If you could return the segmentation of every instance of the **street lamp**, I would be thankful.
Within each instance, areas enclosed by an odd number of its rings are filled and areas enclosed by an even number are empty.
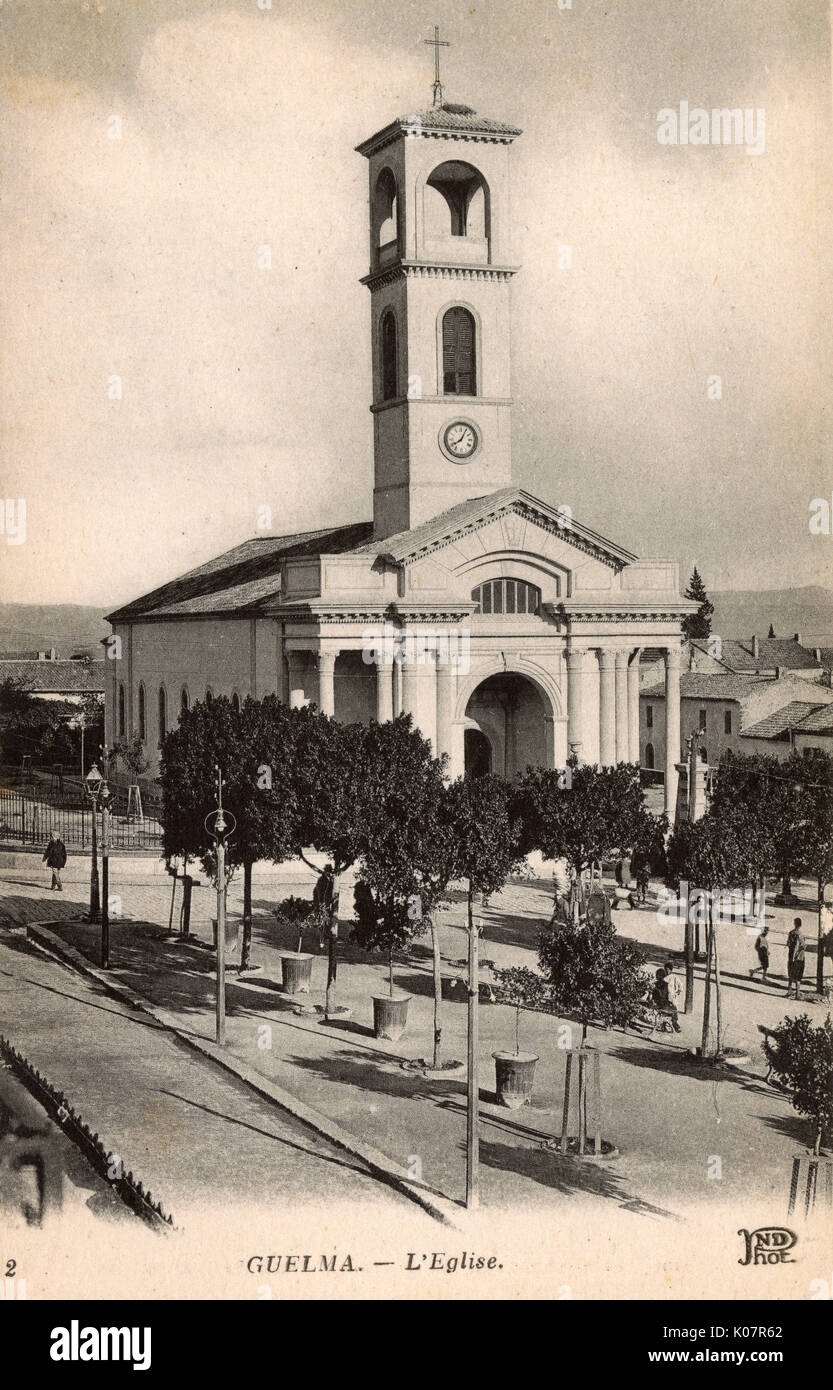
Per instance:
[[[92,813],[92,853],[91,864],[89,921],[94,923],[100,920],[100,896],[98,866],[97,821],[96,814],[99,796],[104,780],[96,765],[93,764],[84,780],[84,790],[91,803]]]

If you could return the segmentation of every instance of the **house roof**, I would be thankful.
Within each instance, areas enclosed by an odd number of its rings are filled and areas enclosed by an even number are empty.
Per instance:
[[[556,509],[518,488],[511,487],[454,505],[418,527],[380,539],[373,539],[373,522],[363,522],[276,537],[268,536],[253,538],[107,615],[109,623],[218,614],[257,616],[280,598],[281,564],[286,558],[351,553],[388,556],[396,563],[403,563],[511,510],[562,531],[567,539],[618,569],[637,557],[572,518],[567,521]]]
[[[809,715],[819,707],[807,701],[794,700],[755,723],[742,730],[742,736],[766,739],[778,739],[800,724]],[[822,707],[826,714],[827,723],[833,724],[833,716],[828,709]]]
[[[833,736],[833,705],[814,705],[811,710],[796,727],[796,732],[801,733],[829,734]]]
[[[774,684],[773,680],[761,677],[737,675],[730,672],[682,672],[680,679],[681,698],[708,700],[734,701],[741,702],[744,698],[765,685],[770,686]],[[665,688],[663,682],[640,690],[640,695],[653,698],[664,698]]]
[[[111,623],[129,622],[142,618],[197,616],[216,613],[256,613],[261,604],[279,595],[281,564],[285,558],[340,553],[354,549],[372,533],[372,523],[368,522],[285,535],[252,538],[106,616]]]
[[[358,153],[369,156],[374,150],[396,138],[400,131],[417,132],[421,131],[458,133],[472,138],[495,139],[508,142],[523,133],[518,127],[481,116],[472,108],[463,104],[444,102],[442,104],[395,118],[391,123],[355,147]]]
[[[774,670],[779,666],[789,670],[818,669],[819,665],[812,651],[803,646],[794,638],[758,639],[758,656],[753,656],[752,639],[723,638],[719,657],[711,649],[712,639],[693,641],[692,645],[700,651],[718,661],[730,670],[737,673]]]
[[[46,660],[0,660],[0,681],[11,679],[22,684],[34,695],[46,693],[77,694],[103,692],[105,688],[105,661]]]

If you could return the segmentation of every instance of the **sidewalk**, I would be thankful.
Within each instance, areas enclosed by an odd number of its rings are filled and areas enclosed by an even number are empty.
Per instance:
[[[50,960],[26,940],[0,931],[0,1031],[57,1087],[64,1091],[82,1118],[165,1207],[179,1227],[208,1207],[249,1204],[268,1209],[280,1191],[282,1201],[302,1207],[310,1201],[353,1201],[394,1213],[413,1209],[406,1199],[373,1178],[363,1165],[290,1116],[255,1095],[251,1089],[188,1050],[165,1029],[116,1000],[89,979]],[[110,1204],[101,1202],[98,1182],[91,1173],[88,1182],[96,1208],[104,1212]],[[77,1163],[72,1169],[74,1185],[80,1184]]]
[[[728,925],[722,933],[728,1045],[748,1048],[753,1061],[746,1072],[715,1073],[692,1064],[685,1051],[698,1042],[703,987],[699,979],[694,1014],[682,1019],[682,1036],[650,1039],[614,1032],[589,1037],[602,1052],[604,1134],[621,1150],[618,1160],[583,1164],[556,1156],[542,1142],[560,1132],[565,1059],[556,1042],[560,1019],[523,1014],[521,1047],[539,1054],[533,1105],[517,1113],[490,1104],[494,1079],[491,1051],[513,1047],[513,1010],[497,1005],[480,1008],[483,1204],[508,1208],[531,1204],[555,1210],[562,1204],[613,1204],[638,1215],[672,1218],[704,1203],[782,1208],[790,1157],[806,1140],[805,1127],[783,1096],[764,1084],[758,1025],[772,1026],[785,1015],[808,1008],[815,1019],[824,1016],[818,1005],[789,1005],[774,990],[748,980],[747,966],[754,939]],[[351,1018],[328,1025],[293,1012],[299,1001],[267,986],[280,980],[280,951],[297,944],[280,938],[271,917],[272,889],[256,887],[253,961],[265,970],[244,980],[228,976],[227,1053],[344,1126],[403,1166],[418,1164],[425,1182],[458,1202],[464,1191],[465,1078],[429,1079],[402,1069],[401,1060],[430,1056],[433,1006],[428,945],[419,941],[411,958],[396,967],[396,985],[412,995],[407,1032],[398,1045],[379,1043],[372,1035],[372,994],[386,989],[383,963],[344,943],[340,948],[339,997],[352,1011]],[[205,1040],[214,1038],[213,957],[195,944],[165,940],[165,893],[146,885],[125,888],[124,901],[135,912],[146,909],[145,921],[117,921],[111,928],[112,975]],[[536,939],[550,896],[540,884],[512,884],[484,914],[482,956],[499,964],[536,963]],[[450,998],[444,1005],[445,1056],[465,1057],[465,994],[453,981],[464,972],[465,940],[460,906],[443,917],[442,938]],[[656,912],[616,913],[616,929],[645,943],[656,962],[681,945],[681,925],[657,922]],[[94,963],[98,960],[98,928],[66,921],[53,929]],[[54,921],[59,894],[20,892],[16,906],[31,920]],[[774,966],[791,912],[778,909],[772,921]],[[312,1004],[323,998],[325,959],[314,960]],[[707,1158],[721,1155],[724,1175],[719,1184],[709,1180]],[[209,912],[195,912],[197,932],[210,939]],[[808,955],[808,981],[815,959]]]

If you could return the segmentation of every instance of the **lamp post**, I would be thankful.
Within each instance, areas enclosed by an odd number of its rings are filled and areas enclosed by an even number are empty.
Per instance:
[[[217,790],[218,802],[217,809],[206,816],[204,823],[215,844],[216,863],[217,914],[216,971],[216,1041],[219,1046],[225,1046],[226,1009],[225,978],[226,922],[226,852],[229,842],[229,838],[236,828],[236,819],[230,812],[224,811],[222,803],[223,777],[218,766],[217,771]]]
[[[105,780],[94,763],[84,780],[84,790],[91,803],[92,837],[92,847],[90,889],[90,901],[88,921],[96,924],[101,917],[98,863],[97,820],[96,816],[98,797]]]
[[[98,798],[101,811],[101,851],[102,859],[101,900],[101,968],[109,968],[110,963],[109,956],[110,939],[109,932],[109,841],[111,793],[107,781],[103,779]],[[108,764],[106,750],[103,750],[104,756],[103,760],[105,769]]]

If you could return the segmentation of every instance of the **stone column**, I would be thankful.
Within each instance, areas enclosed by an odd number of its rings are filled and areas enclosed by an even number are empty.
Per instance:
[[[402,713],[411,715],[415,725],[418,724],[419,700],[419,669],[414,658],[406,659],[401,664],[401,687]]]
[[[567,712],[568,716],[568,742],[571,753],[577,747],[579,761],[585,761],[587,756],[586,723],[586,707],[589,685],[589,651],[581,649],[569,649],[566,654],[568,681]]]
[[[288,650],[286,656],[288,675],[289,701],[290,708],[302,708],[306,702],[306,696],[304,682],[304,654],[299,651]]]
[[[437,659],[436,676],[436,745],[435,752],[437,757],[452,753],[452,725],[454,709],[454,673],[447,657],[440,652]]]
[[[318,655],[319,687],[319,710],[332,718],[335,712],[334,681],[334,671],[337,651],[329,649],[321,649]]]
[[[394,717],[393,710],[393,663],[378,658],[376,662],[376,716],[377,722],[382,723],[389,721]]]
[[[679,649],[666,649],[664,654],[665,672],[665,814],[673,826],[675,816],[677,791],[677,764],[681,756],[680,715],[680,675],[681,657]]]
[[[628,704],[629,726],[629,762],[639,764],[640,760],[640,721],[639,682],[641,649],[637,649],[632,655],[628,669]]]
[[[600,764],[605,767],[613,766],[616,761],[616,718],[615,695],[615,670],[614,651],[600,649],[599,654],[600,682]]]
[[[629,753],[628,706],[628,664],[629,652],[625,648],[615,652],[615,676],[616,762],[628,762]]]

